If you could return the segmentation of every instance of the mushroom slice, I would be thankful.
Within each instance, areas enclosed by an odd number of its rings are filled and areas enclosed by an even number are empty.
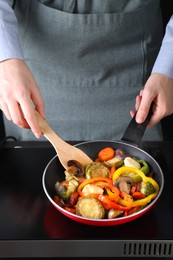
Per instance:
[[[80,177],[84,175],[84,166],[79,162],[75,160],[69,160],[67,164],[68,166],[67,172],[71,175],[73,176]]]
[[[112,219],[117,217],[121,215],[123,212],[123,211],[117,209],[111,208],[108,213],[108,219]]]
[[[122,176],[124,177],[119,177],[115,180],[114,185],[118,188],[123,192],[127,192],[125,193],[130,194],[131,187],[133,186],[133,182],[131,178],[126,176]]]

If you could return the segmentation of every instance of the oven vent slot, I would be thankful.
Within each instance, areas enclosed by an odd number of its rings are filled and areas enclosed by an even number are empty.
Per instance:
[[[170,257],[172,256],[173,258],[173,243],[172,243],[169,241],[159,242],[161,241],[147,242],[148,241],[143,242],[139,241],[140,242],[133,242],[125,243],[124,246],[124,256],[133,257],[139,257],[137,256],[144,257]]]

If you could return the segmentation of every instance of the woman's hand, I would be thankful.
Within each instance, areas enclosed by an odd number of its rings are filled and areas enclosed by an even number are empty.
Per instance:
[[[138,109],[136,116],[136,122],[140,124],[141,123],[143,123],[147,116],[152,102],[154,102],[153,110],[153,114],[150,121],[147,127],[151,127],[155,125],[163,118],[169,115],[173,114],[173,79],[170,78],[164,75],[159,73],[154,73],[156,74],[151,74],[151,75],[145,85],[143,90],[141,90],[139,95],[136,98],[136,102],[135,107],[137,111]],[[135,111],[131,110],[130,113],[133,118]]]
[[[39,138],[42,134],[35,115],[34,108],[44,117],[44,104],[37,84],[33,77],[31,72],[23,60],[15,59],[10,59],[4,61],[0,63],[0,108],[4,113],[7,119],[13,121],[17,125],[22,128],[30,128],[36,137]]]

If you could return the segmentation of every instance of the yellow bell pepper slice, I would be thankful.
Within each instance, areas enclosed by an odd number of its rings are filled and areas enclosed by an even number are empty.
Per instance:
[[[149,203],[156,197],[159,191],[159,186],[156,181],[152,178],[151,177],[147,177],[140,169],[135,168],[126,166],[121,166],[123,167],[118,168],[115,172],[113,176],[113,181],[114,181],[122,174],[130,172],[136,173],[140,175],[144,183],[145,182],[150,182],[153,186],[155,190],[156,191],[145,198],[134,201],[132,207],[140,206],[144,206]]]

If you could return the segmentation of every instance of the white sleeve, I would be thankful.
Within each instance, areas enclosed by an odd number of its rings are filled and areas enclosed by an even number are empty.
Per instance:
[[[7,59],[13,58],[24,59],[23,53],[20,44],[18,36],[18,24],[17,19],[14,12],[12,8],[13,2],[13,0],[0,0],[0,62]]]
[[[164,74],[173,79],[173,15],[172,15],[166,27],[165,35],[164,36],[161,47],[154,65],[153,70],[152,68],[152,73],[160,73]]]

